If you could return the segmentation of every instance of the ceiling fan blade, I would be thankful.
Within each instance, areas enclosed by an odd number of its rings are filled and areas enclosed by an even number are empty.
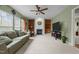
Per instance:
[[[36,10],[29,10],[33,12],[39,12]]]
[[[45,9],[41,9],[40,11],[48,10],[48,8],[43,8]]]
[[[44,12],[40,11],[40,13],[45,14]]]
[[[40,7],[38,5],[37,4],[36,7],[39,12]]]

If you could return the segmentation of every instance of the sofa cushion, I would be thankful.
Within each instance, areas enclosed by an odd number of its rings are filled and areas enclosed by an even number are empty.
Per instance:
[[[7,45],[12,42],[12,40],[6,36],[0,36],[0,42],[3,42]]]
[[[6,32],[0,32],[0,36],[7,36]]]
[[[26,33],[21,31],[20,33],[19,31],[19,36],[27,35],[26,34]]]
[[[1,44],[0,42],[0,54],[8,54],[8,50],[6,45],[3,41]]]
[[[11,32],[6,32],[8,37],[12,39],[16,37],[17,37],[17,35],[15,31],[9,31]]]
[[[17,37],[22,36],[27,34],[27,33],[19,30],[15,30],[15,31],[17,35]]]
[[[28,41],[27,37],[29,36],[27,35],[23,35],[25,36],[21,36],[13,39],[13,42],[8,45],[7,44],[8,52],[12,54],[13,53],[14,53],[23,46],[23,44],[27,42]]]
[[[17,37],[19,37],[19,34],[20,30],[15,30]]]
[[[28,35],[26,34],[28,33],[24,32],[23,31],[24,35]]]
[[[15,45],[23,39],[19,37],[15,38],[14,37],[12,44],[11,42],[8,46],[7,44],[7,48],[10,48]],[[16,49],[18,47],[17,45]]]
[[[29,39],[25,38],[29,36],[27,35],[23,35],[25,36],[18,37],[13,39],[13,42],[8,45],[7,47],[9,48],[14,45],[15,45],[15,43],[19,42],[20,40],[22,45],[22,41],[27,40]]]

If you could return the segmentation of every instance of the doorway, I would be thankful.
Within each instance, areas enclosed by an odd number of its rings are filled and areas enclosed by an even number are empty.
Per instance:
[[[34,32],[35,34],[34,30],[35,20],[33,19],[29,19],[28,22],[28,27],[30,32],[30,36],[34,36]]]
[[[74,46],[79,48],[79,6],[75,7],[77,8],[72,9],[72,19],[71,32],[71,44]]]

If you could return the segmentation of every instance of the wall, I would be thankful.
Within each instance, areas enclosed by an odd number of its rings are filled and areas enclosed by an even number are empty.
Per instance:
[[[69,42],[73,41],[71,39],[71,26],[72,14],[72,9],[76,7],[76,4],[75,6],[73,5],[71,6],[69,6],[66,8],[64,10],[54,17],[53,18],[52,22],[54,23],[55,22],[60,21],[62,24],[62,35],[64,35],[68,38],[68,42]]]
[[[36,30],[37,29],[43,29],[43,33],[42,31],[43,35],[45,32],[45,26],[44,22],[45,23],[43,18],[38,18],[36,19],[35,20],[35,35],[37,33]],[[38,21],[41,21],[43,23],[41,25],[38,25]]]

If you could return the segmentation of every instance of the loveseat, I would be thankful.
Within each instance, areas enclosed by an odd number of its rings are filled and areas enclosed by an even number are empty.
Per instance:
[[[17,31],[12,31],[4,32],[0,32],[0,54],[12,54],[17,52],[15,51],[18,51],[29,39],[29,33],[21,32],[23,31],[19,31],[15,30]]]

